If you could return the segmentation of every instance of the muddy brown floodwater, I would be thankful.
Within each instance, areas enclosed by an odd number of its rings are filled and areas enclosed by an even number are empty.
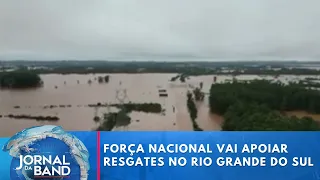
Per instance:
[[[210,87],[213,82],[213,76],[203,76],[191,77],[186,83],[174,82],[168,81],[177,74],[110,74],[110,82],[106,84],[99,84],[96,80],[98,76],[103,76],[107,74],[72,75],[64,75],[51,74],[47,75],[40,75],[45,84],[42,88],[26,90],[0,90],[0,115],[14,114],[17,115],[23,114],[35,116],[57,116],[61,120],[54,122],[41,121],[18,119],[12,119],[5,117],[0,118],[0,136],[10,136],[23,129],[32,126],[50,124],[62,126],[65,130],[91,130],[95,129],[97,125],[93,120],[94,115],[101,115],[106,112],[115,110],[113,109],[101,108],[97,109],[83,106],[89,104],[95,104],[99,102],[117,103],[116,92],[120,89],[126,89],[128,95],[124,102],[158,102],[166,109],[166,113],[162,115],[148,113],[132,112],[130,115],[132,119],[132,123],[128,126],[128,130],[152,130],[162,130],[166,131],[177,130],[192,130],[192,127],[186,104],[186,93],[189,89],[189,85],[198,86],[200,82],[203,82],[203,88],[204,92],[209,92]],[[221,130],[221,117],[209,113],[208,98],[206,97],[205,102],[197,103],[198,111],[198,116],[197,121],[200,127],[205,130]],[[42,108],[47,105],[70,105],[73,107],[67,108]],[[262,79],[258,76],[238,76],[237,79],[249,80],[252,79]],[[168,97],[159,97],[158,89],[166,89],[168,93]],[[218,76],[218,81],[224,81],[228,79],[232,80],[232,76]],[[281,76],[282,80],[293,79],[298,77],[292,76]],[[90,79],[92,84],[87,84]],[[20,108],[14,108],[14,106],[20,106]],[[262,77],[271,79],[273,77]],[[301,76],[299,79],[306,78]],[[172,111],[175,106],[175,112]]]

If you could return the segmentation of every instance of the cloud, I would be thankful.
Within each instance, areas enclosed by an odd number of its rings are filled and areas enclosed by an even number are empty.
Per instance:
[[[320,4],[318,0],[228,0],[224,1],[212,0],[92,0],[53,0],[0,0],[0,58],[9,60],[18,59],[48,60],[65,59],[130,59],[134,58],[143,59],[188,58],[193,59],[202,58],[223,60],[236,59],[246,60],[267,59],[280,59],[315,60],[319,58],[318,47],[320,47],[320,24],[316,22],[320,19],[320,12],[318,8]]]

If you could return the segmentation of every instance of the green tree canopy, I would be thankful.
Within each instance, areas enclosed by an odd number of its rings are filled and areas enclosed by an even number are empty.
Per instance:
[[[214,84],[211,86],[209,99],[210,109],[213,112],[224,116],[223,130],[235,131],[249,131],[247,130],[261,131],[266,130],[271,131],[275,130],[286,131],[295,131],[318,130],[319,126],[313,119],[305,117],[305,118],[289,117],[280,113],[286,111],[302,110],[312,113],[320,113],[320,95],[319,91],[307,89],[299,83],[289,83],[288,85],[278,82],[272,82],[265,80],[256,80],[251,82],[241,82],[235,81],[223,84]]]
[[[42,81],[41,80],[40,76],[38,74],[27,71],[13,71],[15,72],[10,72],[0,73],[0,87],[3,88],[25,88],[36,87],[40,86]]]

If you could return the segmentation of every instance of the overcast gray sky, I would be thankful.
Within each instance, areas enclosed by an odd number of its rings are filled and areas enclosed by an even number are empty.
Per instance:
[[[240,60],[320,60],[320,0],[314,0],[0,0],[0,59],[4,60],[21,59],[39,60],[62,59],[135,59],[174,59],[179,57],[187,59]]]

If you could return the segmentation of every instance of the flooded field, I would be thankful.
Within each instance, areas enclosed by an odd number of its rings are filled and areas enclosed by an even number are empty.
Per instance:
[[[157,114],[134,112],[130,113],[133,122],[128,126],[128,130],[152,130],[163,130],[167,131],[174,130],[192,130],[191,122],[186,105],[186,95],[189,85],[198,86],[200,82],[203,82],[203,89],[207,94],[213,81],[213,76],[202,76],[192,77],[185,83],[168,81],[177,74],[110,74],[110,83],[102,84],[97,83],[97,77],[106,74],[74,75],[62,75],[50,74],[48,75],[40,75],[45,84],[42,88],[26,90],[0,90],[0,115],[15,114],[23,114],[35,116],[57,116],[61,120],[54,122],[48,122],[23,119],[12,119],[5,117],[0,118],[0,136],[11,136],[16,132],[31,126],[49,124],[60,125],[67,130],[91,130],[96,128],[97,124],[93,121],[93,117],[116,109],[103,107],[99,108],[85,107],[89,104],[104,103],[118,103],[117,96],[117,91],[126,89],[127,95],[125,102],[143,103],[154,102],[160,103],[166,110],[164,114]],[[197,121],[200,127],[205,130],[220,130],[221,117],[209,113],[208,102],[207,96],[205,102],[197,103],[198,111],[198,116]],[[274,79],[274,77],[268,76],[263,77],[246,75],[236,76],[238,80],[264,79]],[[278,79],[284,82],[295,80],[303,79],[307,76],[280,76]],[[166,89],[168,93],[168,97],[159,97],[158,89]],[[217,81],[219,82],[232,79],[232,76],[218,76]],[[49,105],[68,105],[71,107],[43,108]],[[91,80],[91,85],[87,82]],[[175,111],[172,110],[175,106]]]

